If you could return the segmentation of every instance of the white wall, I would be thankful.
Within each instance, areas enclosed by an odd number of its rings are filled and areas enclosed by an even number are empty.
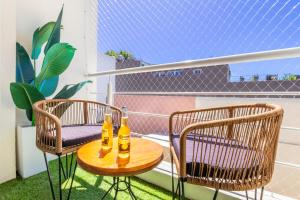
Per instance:
[[[60,76],[60,80],[58,90],[62,88],[66,84],[74,83],[85,80],[86,68],[87,63],[86,56],[85,29],[85,8],[86,0],[64,0],[64,10],[62,22],[63,26],[63,29],[61,33],[61,41],[69,43],[77,49],[73,61],[67,70]],[[17,41],[24,45],[28,52],[31,52],[32,35],[36,28],[43,25],[49,21],[55,21],[62,6],[62,1],[44,0],[17,0]],[[76,97],[81,98],[86,98],[86,90],[82,90]]]
[[[98,5],[98,1],[96,0],[87,0],[86,7],[86,43],[88,51],[87,52],[87,72],[90,73],[97,71],[97,61],[98,57],[97,52],[97,31],[98,27],[97,26],[97,15],[95,15],[95,9],[97,9]],[[96,96],[95,92],[97,89],[97,83],[96,78],[90,78],[88,79],[93,81],[93,84],[89,84],[88,89],[88,98],[91,100],[97,100],[97,94]]]
[[[0,183],[15,178],[16,173],[15,160],[15,108],[11,99],[9,88],[9,83],[15,80],[15,44],[16,40],[24,46],[30,54],[31,49],[32,35],[35,29],[49,21],[55,21],[62,5],[62,1],[46,0],[1,0],[0,3],[0,88],[0,125],[1,129],[0,134]],[[68,70],[60,77],[59,90],[64,85],[78,82],[86,79],[85,75],[87,71],[87,51],[85,37],[86,16],[85,11],[87,0],[64,0],[63,30],[61,40],[72,44],[77,50],[74,58]],[[87,98],[87,89],[83,89],[75,98]]]
[[[11,179],[15,178],[16,174],[15,159],[15,108],[11,99],[10,95],[9,86],[10,82],[15,81],[15,43],[16,27],[15,29],[16,13],[15,7],[16,3],[15,0],[1,0],[0,3],[0,125],[1,129],[0,134],[0,183],[4,182]]]
[[[108,56],[104,54],[97,51],[98,38],[97,37],[97,31],[99,27],[97,26],[98,20],[97,15],[98,11],[95,10],[98,8],[98,0],[87,0],[86,9],[86,18],[87,16],[86,23],[86,42],[88,51],[87,52],[87,67],[88,73],[92,73],[102,71],[110,70],[114,70],[115,68],[116,61],[114,57]],[[88,98],[92,100],[96,100],[102,102],[107,102],[107,85],[109,81],[109,76],[99,77],[88,78],[93,81],[93,84],[90,84],[88,88]],[[115,77],[111,75],[112,91],[114,92]]]
[[[17,8],[17,41],[21,43],[25,47],[30,55],[31,50],[32,36],[35,29],[50,21],[55,21],[59,13],[62,6],[62,2],[64,2],[64,10],[62,22],[63,26],[63,29],[61,33],[61,41],[69,43],[77,49],[73,61],[67,70],[61,75],[58,87],[56,92],[60,90],[65,84],[70,84],[79,82],[87,79],[85,75],[87,72],[87,52],[85,35],[86,33],[86,19],[85,10],[88,0],[66,0],[62,1],[46,0],[17,0],[16,10]],[[87,99],[87,86],[78,93],[73,98]],[[24,112],[17,112],[17,120],[18,124],[23,124],[24,120],[26,120]],[[42,61],[41,59],[38,63],[39,65]],[[41,53],[40,57],[42,57]]]
[[[110,78],[111,88],[111,92],[114,93],[115,91],[115,76],[110,76],[112,77],[106,76],[102,76],[104,77],[98,77],[97,80],[97,85],[96,89],[97,95],[97,100],[101,102],[106,102],[107,100],[107,92],[108,94],[107,88],[109,81]],[[97,70],[98,72],[102,71],[106,71],[115,70],[116,60],[114,57],[99,53],[98,56],[98,65]]]

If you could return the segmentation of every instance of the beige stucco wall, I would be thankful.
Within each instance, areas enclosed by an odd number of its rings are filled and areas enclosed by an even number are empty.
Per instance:
[[[4,182],[11,179],[15,178],[16,174],[15,159],[15,109],[12,101],[11,100],[9,88],[9,83],[15,79],[15,38],[16,30],[15,26],[16,14],[15,6],[16,4],[15,0],[1,0],[0,3],[0,125],[1,129],[0,134],[0,183]]]

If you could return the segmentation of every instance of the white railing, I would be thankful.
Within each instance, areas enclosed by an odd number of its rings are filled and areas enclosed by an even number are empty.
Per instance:
[[[150,72],[170,70],[182,69],[198,67],[203,67],[219,65],[234,64],[250,62],[254,62],[272,60],[294,58],[300,58],[300,46],[295,48],[290,48],[274,50],[259,52],[242,54],[234,55],[219,57],[203,59],[195,60],[190,60],[179,62],[163,64],[143,66],[144,67],[134,67],[123,69],[107,71],[99,72],[88,73],[87,76],[90,77],[96,77],[110,75],[121,75],[141,73]]]
[[[272,60],[285,59],[296,58],[300,58],[300,46],[295,48],[290,48],[267,51],[234,55],[213,58],[194,60],[172,63],[153,65],[144,66],[140,67],[134,67],[122,69],[106,71],[98,72],[92,72],[87,74],[87,77],[99,77],[117,75],[125,75],[160,71],[182,69],[203,67],[221,65],[237,64],[239,63],[254,62]],[[113,94],[123,95],[121,94],[130,95],[178,95],[182,96],[213,95],[229,96],[236,95],[259,96],[293,96],[300,95],[300,91],[290,92],[117,92],[113,92],[109,83],[107,93],[110,104]],[[169,115],[155,113],[137,112],[129,111],[129,113],[137,115],[157,117],[167,118]],[[298,164],[290,163],[286,162],[276,161],[276,164],[280,165],[284,165],[300,169],[300,167]],[[289,127],[284,126],[280,127],[287,130],[300,131],[300,128],[296,127]],[[101,94],[98,92],[90,92],[93,94]]]

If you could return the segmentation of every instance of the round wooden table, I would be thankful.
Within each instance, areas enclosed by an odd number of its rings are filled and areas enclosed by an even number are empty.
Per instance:
[[[116,199],[118,191],[128,190],[132,198],[137,199],[131,189],[130,176],[131,176],[143,173],[152,169],[156,166],[162,161],[163,157],[163,147],[157,143],[145,139],[139,138],[131,138],[130,151],[130,155],[128,159],[118,159],[118,143],[117,138],[114,138],[113,144],[113,148],[107,152],[103,152],[101,146],[101,140],[97,140],[89,143],[81,147],[77,152],[77,161],[81,168],[87,171],[98,175],[111,176],[113,177],[113,183],[109,190],[105,194],[102,198],[103,200],[109,192],[113,189],[115,189],[115,195],[114,199]],[[120,189],[118,184],[122,182],[125,183],[126,188]],[[122,180],[120,179],[121,175],[122,176],[126,177]]]

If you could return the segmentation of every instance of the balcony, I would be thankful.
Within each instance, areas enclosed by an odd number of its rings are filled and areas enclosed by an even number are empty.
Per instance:
[[[72,63],[59,80],[58,88],[63,90],[63,86],[82,81],[93,80],[71,98],[102,102],[120,108],[125,105],[128,109],[129,125],[133,136],[159,143],[163,148],[164,160],[151,171],[134,176],[132,180],[132,190],[138,199],[172,199],[170,146],[169,135],[169,118],[173,112],[233,105],[264,103],[280,105],[285,110],[279,137],[274,171],[271,181],[264,188],[263,199],[300,199],[300,152],[300,130],[298,112],[300,108],[300,78],[299,63],[300,59],[299,14],[300,4],[295,1],[233,2],[196,2],[191,1],[155,2],[142,3],[137,1],[132,2],[102,1],[93,0],[76,2],[64,0],[63,39],[73,44],[77,49]],[[24,48],[30,51],[32,31],[49,19],[54,20],[61,7],[61,3],[46,1],[42,3],[36,0],[32,0],[25,2],[17,0],[12,1],[4,0],[0,5],[0,26],[4,31],[0,33],[0,79],[2,79],[0,112],[2,117],[0,123],[4,132],[0,137],[0,199],[52,199],[44,161],[39,168],[37,164],[26,172],[19,169],[26,165],[19,159],[27,152],[19,147],[20,141],[35,144],[35,134],[27,138],[19,136],[19,131],[30,124],[23,112],[15,108],[8,90],[10,82],[15,81],[15,70],[4,69],[4,65],[14,66],[16,58],[14,49],[16,41],[24,43]],[[78,166],[73,183],[68,178],[62,182],[62,195],[67,196],[71,187],[71,199],[96,199],[104,195],[114,181],[112,177],[95,175]],[[212,199],[215,192],[213,188],[185,183],[185,194],[187,199]],[[246,193],[242,191],[231,191],[219,190],[218,199],[246,199]],[[48,155],[50,170],[52,174],[54,188],[58,188],[57,158]],[[61,157],[63,168],[67,169],[71,159],[74,163],[76,158],[70,155]],[[249,200],[259,198],[261,194],[260,188],[257,193],[253,190],[248,191]],[[131,192],[123,192],[118,195],[118,199],[131,199]],[[111,192],[106,199],[113,199],[115,193]],[[33,158],[33,153],[30,162],[41,163]],[[41,65],[43,60],[34,60]],[[129,51],[119,52],[122,48]],[[54,195],[59,196],[58,190]]]

